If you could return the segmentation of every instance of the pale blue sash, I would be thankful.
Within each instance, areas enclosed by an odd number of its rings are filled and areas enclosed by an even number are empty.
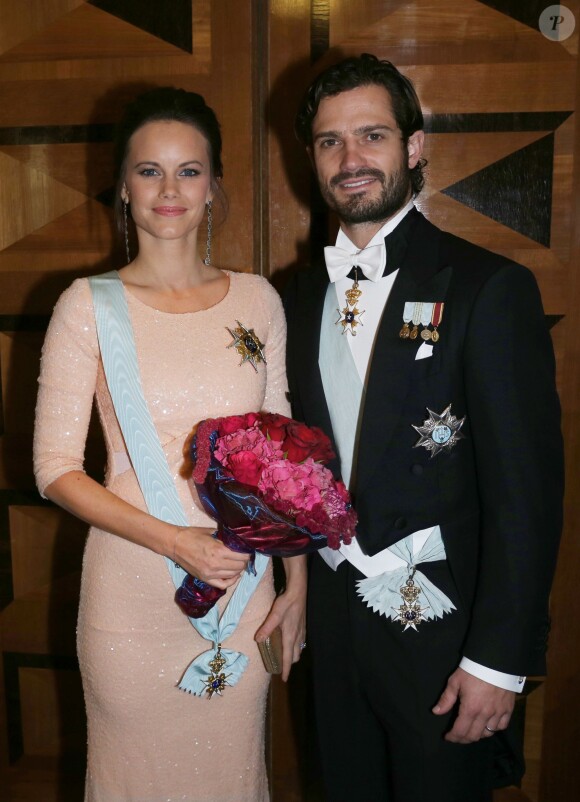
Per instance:
[[[189,526],[183,509],[141,387],[136,348],[123,285],[117,272],[112,272],[89,278],[101,355],[109,390],[132,464],[137,477],[150,514],[164,521],[179,526]],[[222,644],[235,630],[245,607],[257,586],[267,566],[268,558],[258,552],[255,562],[255,574],[248,570],[242,576],[220,620],[217,607],[213,607],[203,619],[188,619],[202,637],[212,642],[213,648],[199,655],[187,668],[178,687],[200,697],[205,692],[207,679],[211,671],[209,661],[213,659],[218,644]],[[223,648],[221,654],[227,662],[223,670],[230,686],[237,683],[248,663],[247,655]],[[174,585],[178,589],[187,573],[169,558],[165,558]]]
[[[353,486],[356,469],[355,448],[364,399],[364,389],[347,340],[348,334],[341,334],[341,330],[334,324],[337,308],[336,288],[334,284],[328,284],[322,316],[319,350],[319,366],[325,395],[335,439],[340,459],[342,480],[348,488]]]

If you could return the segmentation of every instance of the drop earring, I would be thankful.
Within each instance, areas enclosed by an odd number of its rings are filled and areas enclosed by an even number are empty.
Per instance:
[[[207,231],[206,250],[206,254],[204,260],[203,259],[205,265],[211,265],[211,252],[212,230],[212,224],[213,220],[212,215],[212,202],[213,201],[209,200],[206,205],[207,209]]]
[[[127,264],[131,263],[129,244],[128,219],[128,211],[127,213],[128,201],[123,199],[123,213],[124,233]]]

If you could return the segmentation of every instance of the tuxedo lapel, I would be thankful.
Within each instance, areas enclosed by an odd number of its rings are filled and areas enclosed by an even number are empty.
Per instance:
[[[387,302],[377,334],[369,374],[359,442],[356,495],[360,495],[375,469],[390,441],[400,416],[420,341],[410,342],[399,337],[399,332],[402,326],[404,303],[410,301],[439,301],[444,300],[452,268],[439,265],[439,244],[440,232],[419,213],[408,235],[408,242],[399,271]]]
[[[294,371],[299,380],[299,385],[302,389],[300,399],[305,419],[312,425],[318,426],[334,440],[328,409],[325,398],[319,366],[319,354],[320,334],[325,296],[329,282],[325,268],[319,266],[301,274],[298,286],[299,302],[296,307],[297,317],[293,330],[294,334],[293,353]]]

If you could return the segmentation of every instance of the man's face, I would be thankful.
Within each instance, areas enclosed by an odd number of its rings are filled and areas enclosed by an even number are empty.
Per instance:
[[[394,215],[411,197],[410,169],[416,165],[422,153],[423,132],[414,133],[405,147],[393,114],[389,92],[382,86],[368,85],[322,99],[313,122],[313,142],[310,153],[323,197],[331,209],[337,213],[341,221],[349,225],[372,223],[382,223]]]

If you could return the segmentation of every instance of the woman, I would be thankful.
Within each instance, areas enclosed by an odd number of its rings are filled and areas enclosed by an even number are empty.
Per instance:
[[[264,720],[268,678],[255,645],[280,624],[283,633],[284,679],[299,656],[304,634],[305,561],[302,557],[286,560],[287,590],[275,600],[270,566],[265,571],[226,646],[247,656],[250,663],[236,685],[200,699],[177,688],[191,659],[211,647],[174,603],[174,587],[164,556],[205,582],[228,591],[218,605],[221,613],[245,572],[247,557],[231,551],[211,536],[215,528],[182,474],[184,443],[193,425],[201,419],[262,409],[288,414],[284,358],[285,326],[279,297],[263,278],[216,269],[198,255],[198,230],[214,199],[221,198],[221,139],[217,120],[200,95],[162,87],[141,95],[127,109],[117,134],[117,210],[128,250],[127,218],[130,213],[137,231],[138,254],[112,278],[124,297],[135,342],[141,386],[188,523],[182,527],[150,515],[126,448],[103,370],[89,280],[77,279],[57,302],[43,348],[34,448],[35,470],[40,493],[91,524],[84,557],[78,628],[78,650],[88,717],[87,802],[155,802],[179,800],[227,802],[269,799],[264,761]],[[93,396],[95,395],[108,449],[108,468],[104,487],[83,473],[83,455]],[[247,360],[242,365],[229,331],[240,324],[253,331],[264,346],[265,361]]]

